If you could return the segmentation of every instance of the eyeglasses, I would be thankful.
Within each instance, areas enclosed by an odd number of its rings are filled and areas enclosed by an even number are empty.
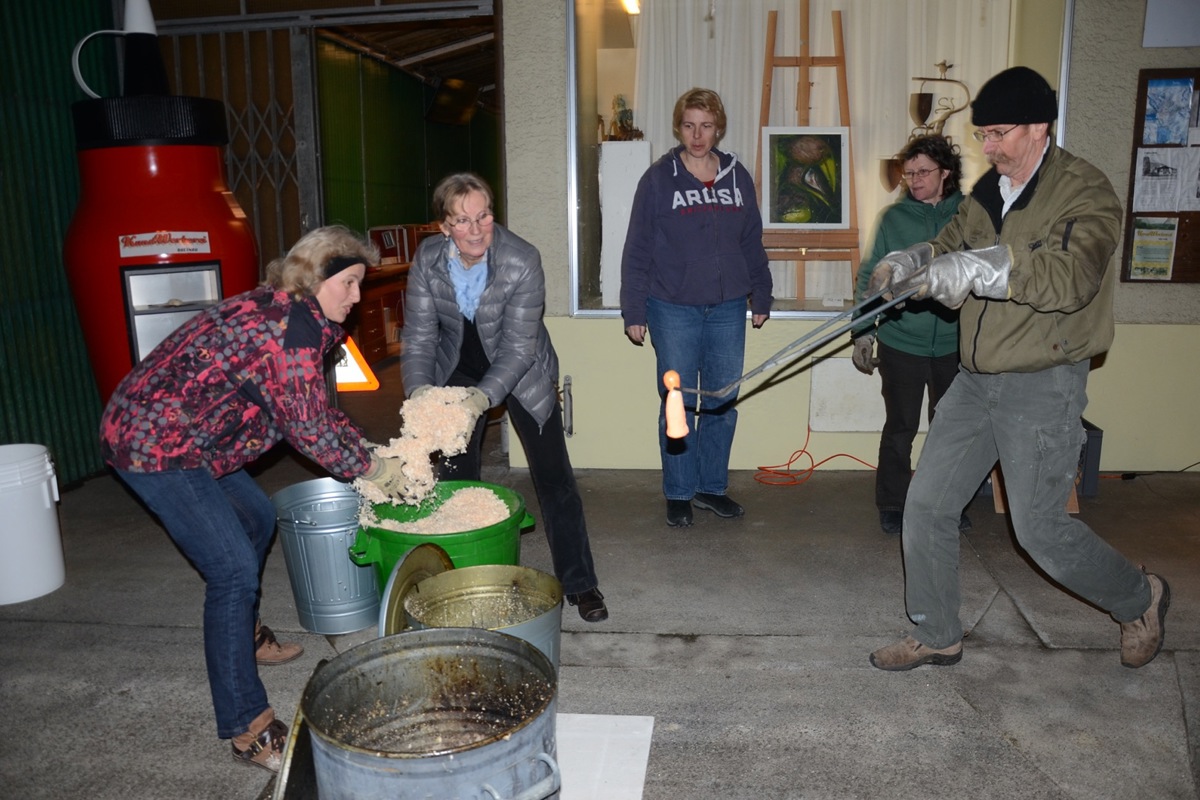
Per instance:
[[[448,221],[449,226],[456,231],[461,232],[469,231],[472,227],[477,225],[481,229],[485,229],[491,227],[494,222],[494,213],[489,209],[473,219],[466,217],[459,217]]]
[[[917,178],[923,179],[932,173],[938,172],[941,168],[931,168],[929,169],[920,169],[913,171],[906,171],[902,173],[905,180],[910,182],[914,179]]]
[[[995,143],[1001,141],[1006,134],[1016,129],[1019,125],[1015,125],[1004,131],[995,131],[997,130],[985,131],[977,130],[972,133],[973,138],[979,142],[988,142]]]

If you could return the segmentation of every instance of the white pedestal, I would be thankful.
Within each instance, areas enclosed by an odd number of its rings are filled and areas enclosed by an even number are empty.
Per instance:
[[[613,141],[600,143],[599,184],[602,225],[601,231],[600,282],[602,302],[605,307],[620,307],[621,260],[634,196],[639,181],[650,164],[650,143],[645,141]]]

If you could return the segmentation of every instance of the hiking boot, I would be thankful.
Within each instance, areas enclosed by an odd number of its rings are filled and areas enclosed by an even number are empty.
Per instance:
[[[711,511],[718,516],[724,518],[741,517],[744,513],[744,509],[737,503],[725,495],[697,492],[692,499],[692,504],[698,508]]]
[[[1121,623],[1121,665],[1131,668],[1138,668],[1147,664],[1155,658],[1161,650],[1165,634],[1165,618],[1170,602],[1170,589],[1164,578],[1148,572],[1146,576],[1151,590],[1151,600],[1148,608],[1138,620]]]
[[[687,527],[692,525],[693,521],[693,511],[691,502],[687,500],[679,500],[667,499],[667,524],[671,527]]]
[[[278,665],[290,662],[300,656],[303,652],[303,646],[294,642],[279,643],[271,629],[260,623],[256,624],[255,639],[256,651],[255,655],[256,663],[260,665]]]
[[[961,640],[947,648],[935,649],[922,644],[909,635],[897,642],[875,651],[870,656],[870,663],[877,668],[888,671],[899,671],[910,670],[926,664],[943,666],[956,664],[961,660],[963,647]]]
[[[282,764],[283,754],[288,736],[288,728],[284,723],[274,718],[273,709],[267,709],[255,719],[247,733],[233,738],[232,749],[233,758],[237,761],[259,767],[277,774]]]

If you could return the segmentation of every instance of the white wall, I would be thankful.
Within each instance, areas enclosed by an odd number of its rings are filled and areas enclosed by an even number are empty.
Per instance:
[[[568,263],[566,45],[564,0],[523,0],[504,4],[504,59],[509,220],[513,229],[540,248],[547,271],[549,328],[566,374],[573,376],[576,435],[568,441],[576,467],[654,468],[658,466],[653,352],[627,342],[619,319],[567,318],[569,277]],[[1118,330],[1112,351],[1091,378],[1087,418],[1103,430],[1101,469],[1108,471],[1173,470],[1200,460],[1200,415],[1195,410],[1200,380],[1200,285],[1119,285],[1117,295]],[[1136,0],[1075,0],[1075,21],[1068,92],[1067,147],[1107,172],[1121,198],[1126,196],[1138,69],[1200,64],[1200,48],[1141,48],[1144,3]],[[736,470],[782,463],[805,445],[810,411],[810,372],[802,371],[765,389],[759,380],[745,387],[732,460]],[[823,469],[863,468],[849,456],[874,464],[879,441],[876,432],[813,432],[806,449],[816,462],[836,455]],[[746,368],[753,367],[816,325],[811,322],[778,319],[747,335]],[[836,357],[849,357],[842,341]],[[513,463],[523,463],[518,448]]]

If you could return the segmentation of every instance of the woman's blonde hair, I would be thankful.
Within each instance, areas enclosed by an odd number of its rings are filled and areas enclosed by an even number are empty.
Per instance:
[[[715,145],[721,141],[726,131],[727,119],[723,104],[719,96],[710,89],[694,88],[684,94],[677,100],[673,114],[673,133],[676,139],[682,142],[680,127],[682,123],[684,112],[688,109],[699,109],[712,115],[716,130]]]
[[[332,259],[340,257],[358,258],[366,267],[377,266],[379,259],[378,248],[343,226],[335,225],[314,229],[299,239],[285,256],[274,260],[268,264],[266,272],[266,284],[277,290],[287,291],[295,300],[315,294],[321,282],[325,280],[325,268]]]

